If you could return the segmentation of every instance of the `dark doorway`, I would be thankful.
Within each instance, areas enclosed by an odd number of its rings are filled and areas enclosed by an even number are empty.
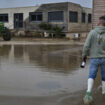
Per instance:
[[[15,13],[14,16],[14,28],[23,28],[23,13]]]

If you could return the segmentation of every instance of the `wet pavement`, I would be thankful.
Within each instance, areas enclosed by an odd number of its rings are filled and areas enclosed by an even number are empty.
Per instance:
[[[35,45],[30,44],[32,45],[25,44],[27,45],[23,45],[18,44],[16,45],[12,44],[14,45],[1,45],[0,48],[0,105],[83,105],[82,99],[85,94],[86,89],[87,85],[87,81],[89,69],[89,59],[87,62],[85,70],[80,68],[81,56],[82,46],[78,45],[39,45],[41,44]],[[99,87],[101,84],[100,77],[99,73],[95,83],[93,91],[93,96],[95,100],[95,105],[103,105],[105,104],[105,100],[103,96],[101,94],[101,90]]]

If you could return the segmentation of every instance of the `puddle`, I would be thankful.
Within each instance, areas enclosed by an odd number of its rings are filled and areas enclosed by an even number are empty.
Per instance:
[[[68,105],[81,105],[81,102],[86,90],[87,85],[87,81],[89,69],[89,62],[88,60],[86,66],[85,70],[80,68],[82,46],[72,45],[2,45],[4,46],[0,46],[0,95],[1,99],[0,101],[0,105],[17,105],[16,102],[19,105]],[[98,88],[101,83],[100,82],[100,75],[96,78],[96,82],[94,86],[95,91],[92,93],[96,100],[97,98],[94,94],[100,95],[99,89]],[[96,103],[100,102],[101,98],[99,98],[99,102]]]

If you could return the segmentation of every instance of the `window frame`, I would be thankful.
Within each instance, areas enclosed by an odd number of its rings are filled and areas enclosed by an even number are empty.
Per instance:
[[[69,22],[74,23],[78,23],[79,19],[78,21],[78,11],[69,11]],[[71,13],[76,13],[77,17],[76,15],[76,20],[73,20],[71,17]],[[72,16],[73,16],[73,15],[72,14]]]
[[[43,16],[43,12],[29,12],[29,21],[32,22],[42,22],[43,20]],[[36,20],[32,20],[32,16],[31,18],[32,15],[36,15]],[[39,13],[42,17],[41,16],[42,19],[40,20],[38,20],[38,15]]]
[[[4,13],[6,14],[0,14],[1,17],[2,15],[3,19],[2,21],[0,21],[1,22],[6,22],[4,23],[9,22],[9,18],[8,13]],[[7,21],[6,19],[7,16]]]
[[[81,22],[83,23],[86,23],[86,13],[84,12],[82,12],[81,16],[82,14],[81,18]],[[83,16],[84,16],[84,17],[83,18]]]
[[[88,15],[88,23],[90,23],[91,25],[92,21],[92,14],[90,12]],[[89,16],[90,16],[90,17],[89,18]]]
[[[48,11],[48,22],[64,22],[64,11],[50,11],[49,13]],[[50,18],[49,15],[50,14],[55,12],[55,13],[59,12],[62,12],[62,19],[60,20],[56,20],[58,19],[53,20],[49,19]]]

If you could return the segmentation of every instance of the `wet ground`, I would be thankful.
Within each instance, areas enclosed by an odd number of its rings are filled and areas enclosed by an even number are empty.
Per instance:
[[[87,81],[89,69],[89,59],[87,62],[85,70],[80,68],[82,46],[78,45],[74,45],[50,44],[51,45],[47,44],[42,45],[38,44],[29,44],[28,46],[27,42],[25,46],[25,44],[9,44],[5,45],[1,44],[0,49],[0,105],[83,105],[82,99],[85,94],[86,89],[87,85]],[[95,105],[103,105],[105,104],[105,100],[101,94],[101,90],[99,87],[101,83],[100,79],[100,75],[98,75],[95,84],[93,91],[93,96],[95,101]]]

